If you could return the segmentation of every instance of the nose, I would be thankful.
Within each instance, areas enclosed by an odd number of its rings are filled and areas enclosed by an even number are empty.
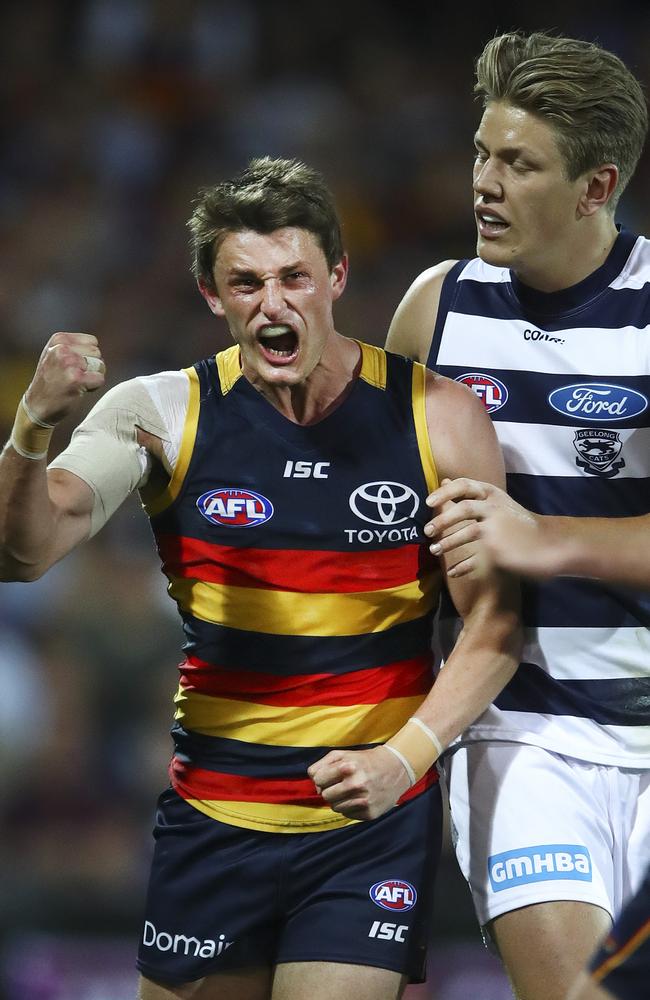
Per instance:
[[[276,319],[282,312],[284,305],[281,282],[276,278],[268,278],[264,281],[262,294],[261,309],[268,319]]]
[[[473,181],[473,188],[476,193],[485,198],[498,199],[503,196],[503,191],[501,181],[493,161],[489,158],[481,162],[477,161],[474,168]]]

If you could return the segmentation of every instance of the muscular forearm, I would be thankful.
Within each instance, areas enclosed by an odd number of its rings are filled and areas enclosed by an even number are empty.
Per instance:
[[[19,455],[8,443],[0,456],[0,579],[5,580],[31,580],[39,575],[50,541],[54,534],[53,513],[47,488],[46,459],[31,460]]]
[[[441,671],[430,693],[415,714],[435,732],[444,749],[458,736],[486,709],[511,678],[518,666],[521,643],[521,635],[516,614],[503,613],[498,619],[466,621],[453,650]]]
[[[546,565],[546,575],[570,575],[595,578],[644,589],[650,588],[650,514],[638,517],[622,518],[599,518],[537,517],[540,536],[540,551]]]
[[[93,491],[79,478],[62,470],[46,472],[45,459],[36,461],[25,459],[7,445],[0,456],[0,580],[28,582],[38,578],[52,565],[89,535],[93,502]]]
[[[19,405],[10,438],[0,456],[0,579],[28,581],[36,578],[89,533],[93,494],[90,488],[75,476],[62,472],[48,474],[46,466],[48,448],[54,427],[75,409],[84,394],[100,387],[104,381],[104,366],[95,338],[89,335],[59,333],[50,338],[40,357],[33,379]]]

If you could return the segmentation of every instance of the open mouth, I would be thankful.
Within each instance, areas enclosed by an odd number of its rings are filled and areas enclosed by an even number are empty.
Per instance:
[[[273,364],[285,364],[294,360],[298,353],[298,337],[292,328],[284,324],[265,326],[258,335],[258,341],[267,360]]]
[[[505,231],[509,228],[509,224],[499,217],[488,213],[481,212],[477,212],[476,215],[480,235],[486,237],[492,237],[497,236]]]

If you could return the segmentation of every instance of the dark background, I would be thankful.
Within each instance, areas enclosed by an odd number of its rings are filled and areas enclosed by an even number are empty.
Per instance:
[[[92,332],[100,338],[111,384],[137,374],[184,366],[229,344],[229,334],[204,305],[191,280],[185,223],[198,188],[237,171],[254,155],[296,156],[321,169],[338,197],[352,276],[336,314],[340,332],[382,345],[394,309],[416,274],[439,259],[472,255],[474,244],[471,189],[472,138],[480,113],[471,95],[474,58],[491,35],[515,27],[557,30],[597,41],[621,55],[644,83],[650,81],[650,6],[547,1],[535,16],[520,3],[389,3],[372,0],[339,4],[203,0],[27,0],[3,3],[0,22],[0,433],[7,438],[15,409],[46,339],[57,330]],[[119,1000],[133,995],[133,955],[139,927],[154,800],[166,781],[172,699],[181,631],[154,558],[146,522],[133,499],[99,536],[36,584],[0,586],[0,820],[3,872],[0,882],[0,994],[3,1000]],[[408,993],[444,1000],[500,1000],[508,994],[497,965],[483,952],[466,888],[458,874],[447,837],[438,888],[430,986]],[[624,197],[618,219],[639,232],[648,229],[647,156]],[[55,434],[54,451],[64,447],[72,427],[66,424]]]

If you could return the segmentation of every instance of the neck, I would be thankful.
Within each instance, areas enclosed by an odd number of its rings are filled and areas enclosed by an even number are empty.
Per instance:
[[[550,247],[544,260],[537,266],[516,268],[516,273],[521,282],[530,287],[539,291],[549,293],[563,290],[579,283],[602,266],[611,251],[618,234],[613,217],[601,211],[596,216],[581,219],[575,228],[573,239],[563,241],[561,248]]]
[[[326,348],[315,367],[303,382],[293,385],[277,385],[244,373],[250,382],[273,407],[294,424],[307,425],[318,422],[339,406],[351,390],[357,378],[361,363],[360,349],[356,343],[348,338],[336,334]]]

